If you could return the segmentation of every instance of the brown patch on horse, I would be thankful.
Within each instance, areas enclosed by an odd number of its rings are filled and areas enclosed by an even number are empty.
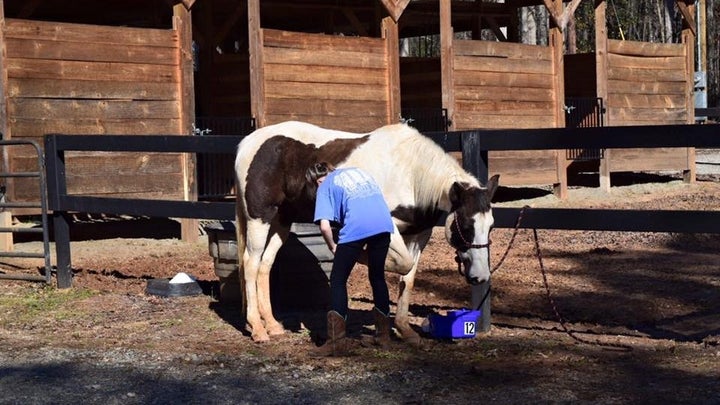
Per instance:
[[[412,206],[399,205],[391,210],[391,215],[405,224],[400,230],[400,233],[404,235],[411,235],[418,234],[431,228],[437,225],[444,212],[437,207],[427,208]]]
[[[368,140],[369,136],[351,139],[335,139],[318,148],[313,144],[305,144],[298,140],[281,135],[277,135],[269,138],[259,147],[249,166],[246,179],[245,200],[248,213],[251,218],[258,218],[267,224],[279,213],[281,223],[289,225],[293,222],[312,222],[314,210],[315,189],[306,183],[305,174],[306,170],[313,162],[326,161],[335,165],[342,163],[359,146]]]

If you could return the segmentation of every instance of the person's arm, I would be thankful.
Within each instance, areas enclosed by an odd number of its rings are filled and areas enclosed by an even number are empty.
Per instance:
[[[325,219],[321,219],[319,224],[321,233],[330,251],[335,255],[336,244],[334,240],[333,233],[329,220]]]

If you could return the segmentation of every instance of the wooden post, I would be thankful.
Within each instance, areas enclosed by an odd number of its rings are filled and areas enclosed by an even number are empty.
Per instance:
[[[7,252],[12,252],[14,249],[14,243],[13,234],[10,232],[0,232],[0,251]],[[8,228],[12,227],[12,213],[9,211],[0,212],[0,227]]]
[[[551,47],[553,58],[553,83],[555,102],[555,126],[559,128],[565,127],[565,98],[564,75],[564,42],[562,29],[565,28],[559,26],[551,18],[550,23],[549,43]],[[554,184],[554,194],[561,200],[567,199],[568,194],[567,179],[567,169],[568,165],[564,150],[555,150],[556,160],[557,183]],[[554,10],[549,10],[551,15],[563,15],[563,2],[560,0],[553,1]]]
[[[461,143],[463,168],[470,173],[477,177],[482,184],[487,184],[488,178],[488,155],[487,151],[481,151],[480,140],[480,133],[477,131],[468,131],[461,134]],[[491,328],[491,282],[490,281],[471,287],[471,305],[473,309],[479,309],[481,312],[481,317],[478,321],[477,330],[480,332],[488,332]]]
[[[685,50],[686,61],[685,64],[686,90],[686,110],[687,112],[686,123],[691,124],[695,123],[695,106],[694,83],[695,61],[695,48],[696,40],[700,40],[701,34],[699,31],[695,36],[694,25],[694,21],[688,21],[685,17],[683,20],[682,40]],[[689,183],[694,183],[696,180],[696,152],[694,147],[687,147],[687,169],[683,171],[683,181]],[[690,15],[694,15],[696,4],[686,6]],[[678,0],[678,2],[682,1],[686,3],[684,0]]]
[[[193,125],[195,120],[194,81],[192,38],[192,20],[190,11],[181,2],[173,6],[173,28],[178,32],[179,42],[180,98],[181,134],[187,136],[194,136]],[[182,153],[183,166],[184,196],[185,201],[197,201],[198,197],[196,175],[196,154]],[[199,220],[194,218],[181,218],[181,240],[195,244],[199,237]]]
[[[3,44],[0,48],[0,89],[3,89],[0,93],[0,131],[1,139],[10,139],[11,136],[8,125],[7,102],[8,95],[7,88],[7,71],[5,63],[6,57],[6,52],[4,32],[5,23],[4,12],[4,1],[0,0],[0,44]],[[9,252],[13,250],[13,234],[10,232],[2,232],[0,235],[0,250]],[[3,147],[0,159],[0,167],[3,172],[10,172],[10,167],[9,156],[7,147]],[[0,213],[0,227],[12,227],[12,213],[9,211],[4,211]],[[6,192],[11,191],[6,188]]]
[[[454,36],[451,18],[451,0],[440,0],[440,44],[441,66],[442,100],[442,107],[447,110],[448,119],[450,120],[450,130],[455,130],[456,126],[454,116],[454,105],[455,101],[454,92],[454,80],[453,76],[454,62],[453,40]]]
[[[607,4],[605,0],[595,0],[595,37],[596,59],[596,93],[597,97],[603,99],[607,105],[608,90],[607,86],[608,76],[608,67],[607,54],[608,46],[606,16],[606,8]],[[605,149],[603,158],[600,162],[599,175],[599,183],[600,189],[606,192],[610,192],[611,183],[610,178],[610,169],[611,149]],[[605,114],[605,125],[608,126],[612,125],[609,114]]]
[[[251,114],[255,119],[257,129],[267,125],[267,121],[265,115],[265,101],[264,80],[263,57],[263,38],[261,29],[259,0],[248,0],[247,4],[248,10],[248,30],[249,52],[249,67],[251,106]]]
[[[399,122],[401,114],[400,78],[399,55],[399,43],[398,24],[389,17],[382,19],[382,36],[385,40],[386,47],[388,95],[387,118],[387,124],[393,124]]]

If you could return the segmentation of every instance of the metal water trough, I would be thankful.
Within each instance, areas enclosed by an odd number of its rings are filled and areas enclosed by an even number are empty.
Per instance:
[[[332,265],[333,256],[327,247],[318,228],[315,224],[297,223],[292,225],[290,237],[279,252],[271,272],[287,275],[289,279],[295,273],[303,272],[303,269],[320,268],[328,280]],[[227,221],[225,222],[214,222],[204,226],[208,236],[208,244],[209,254],[213,258],[214,270],[220,281],[220,300],[224,302],[240,302],[242,297],[238,270],[238,260],[236,230],[233,222]]]

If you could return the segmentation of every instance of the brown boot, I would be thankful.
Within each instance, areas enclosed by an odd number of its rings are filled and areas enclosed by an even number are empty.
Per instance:
[[[379,346],[384,350],[389,350],[391,343],[391,326],[390,319],[389,315],[383,314],[376,306],[373,311],[376,330],[374,340],[375,344]]]
[[[331,311],[327,313],[327,329],[328,339],[323,345],[313,350],[311,350],[310,355],[314,357],[323,357],[336,356],[334,357],[347,356],[349,353],[349,344],[348,339],[346,336],[346,325],[345,318],[335,311]]]

